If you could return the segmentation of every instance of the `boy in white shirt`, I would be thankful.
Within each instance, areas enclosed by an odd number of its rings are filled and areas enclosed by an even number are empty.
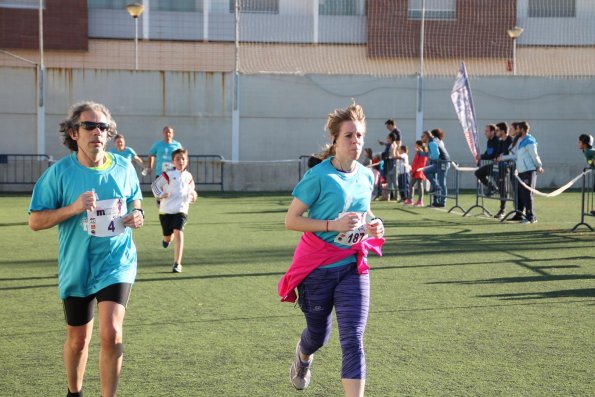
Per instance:
[[[196,202],[197,196],[192,175],[186,169],[188,165],[188,153],[186,149],[181,148],[173,151],[172,156],[173,170],[164,172],[152,183],[152,191],[156,198],[160,200],[160,205],[159,216],[163,234],[163,239],[162,244],[164,248],[168,248],[173,236],[174,244],[174,263],[172,268],[172,272],[177,273],[182,273],[182,261],[184,242],[184,236],[183,229],[187,221],[189,204]]]

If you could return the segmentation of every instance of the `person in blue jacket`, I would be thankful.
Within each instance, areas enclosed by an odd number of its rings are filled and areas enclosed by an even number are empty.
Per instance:
[[[518,148],[516,152],[516,169],[520,180],[527,186],[535,189],[537,173],[542,174],[544,171],[542,162],[537,150],[537,140],[529,133],[530,125],[525,121],[518,122],[518,128],[521,135],[519,139]],[[534,212],[534,207],[533,192],[521,184],[519,184],[518,190],[519,208],[517,210],[525,213],[525,219],[521,219],[521,223],[536,223],[537,219]]]

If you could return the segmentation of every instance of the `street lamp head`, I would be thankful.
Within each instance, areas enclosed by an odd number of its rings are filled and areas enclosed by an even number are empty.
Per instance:
[[[144,4],[136,3],[137,2],[126,5],[125,7],[127,11],[132,17],[136,19],[137,18],[143,13],[144,9]]]
[[[518,38],[524,31],[524,29],[520,27],[516,26],[514,28],[506,30],[510,38],[514,40]]]

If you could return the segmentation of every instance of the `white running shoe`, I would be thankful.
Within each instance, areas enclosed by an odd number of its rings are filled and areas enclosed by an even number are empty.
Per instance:
[[[172,268],[172,272],[175,273],[181,273],[182,271],[182,265],[175,262]]]
[[[300,346],[299,341],[296,347],[295,358],[290,368],[290,380],[295,389],[300,390],[306,389],[309,385],[311,378],[311,373],[310,369],[312,364],[313,359],[313,355],[308,362],[303,362],[300,357]]]

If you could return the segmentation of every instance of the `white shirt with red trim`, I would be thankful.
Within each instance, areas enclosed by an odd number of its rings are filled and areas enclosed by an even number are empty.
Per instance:
[[[160,213],[170,214],[181,213],[188,214],[189,205],[195,194],[195,186],[192,175],[187,170],[181,171],[175,169],[171,171],[163,172],[152,184],[152,191],[156,198],[160,199]],[[165,198],[161,198],[165,193],[169,195]]]

